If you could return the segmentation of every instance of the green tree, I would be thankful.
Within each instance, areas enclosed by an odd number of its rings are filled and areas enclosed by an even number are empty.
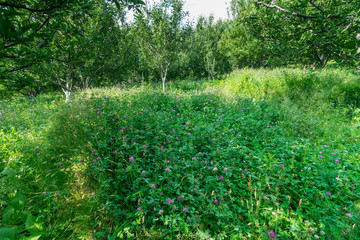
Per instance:
[[[182,29],[181,40],[181,47],[177,58],[174,64],[174,68],[171,68],[170,75],[176,74],[183,78],[206,78],[204,77],[212,78],[230,71],[230,67],[229,62],[223,51],[220,47],[220,41],[224,32],[228,26],[229,22],[220,20],[216,22],[213,15],[206,17],[199,17],[196,23],[187,23]]]
[[[177,53],[180,45],[181,25],[186,14],[183,10],[183,0],[162,0],[161,3],[145,9],[136,15],[135,19],[135,31],[139,41],[139,49],[142,59],[146,61],[149,65],[159,73],[162,81],[163,92],[166,92],[165,84],[170,66],[177,57]]]
[[[300,0],[296,1],[284,0],[280,1],[232,0],[232,13],[235,19],[236,24],[246,30],[251,38],[262,43],[261,48],[272,53],[289,63],[301,63],[308,66],[319,67],[324,67],[329,60],[334,60],[340,63],[352,66],[359,64],[359,54],[357,50],[360,42],[355,38],[359,28],[360,1],[354,0],[345,1],[341,0]]]
[[[95,84],[100,85],[110,81],[115,82],[119,75],[126,73],[121,69],[125,69],[128,63],[127,58],[128,51],[123,50],[128,46],[124,47],[123,36],[127,34],[120,27],[119,22],[123,20],[124,12],[120,12],[115,8],[100,2],[89,13],[78,13],[68,16],[63,23],[67,27],[62,27],[57,31],[52,44],[53,59],[38,65],[43,68],[41,72],[43,77],[47,77],[47,82],[57,85],[65,94],[67,102],[75,86],[83,89]]]
[[[34,72],[37,77],[41,72],[41,83],[46,84],[45,79],[62,86],[63,91],[67,90],[65,94],[70,95],[74,78],[84,87],[93,82],[96,76],[109,75],[109,68],[114,57],[110,58],[109,55],[118,56],[119,39],[115,39],[111,36],[121,36],[119,29],[119,22],[124,20],[125,6],[131,7],[143,2],[138,0],[124,1],[85,1],[81,0],[65,1],[37,1],[18,1],[16,5],[11,2],[0,2],[0,16],[2,20],[0,24],[0,82],[9,89],[20,89],[27,83],[35,83],[39,86],[39,78],[35,81],[28,81],[34,78]],[[56,82],[54,79],[51,73],[59,74]],[[59,77],[63,72],[67,77]],[[64,80],[60,85],[59,79]]]

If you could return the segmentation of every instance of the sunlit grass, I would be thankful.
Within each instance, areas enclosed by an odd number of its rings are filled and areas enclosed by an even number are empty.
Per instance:
[[[23,99],[0,102],[1,117],[0,148],[0,172],[7,169],[0,179],[0,215],[8,215],[19,192],[26,197],[26,202],[7,220],[0,219],[0,228],[18,229],[15,236],[34,236],[39,233],[43,239],[89,239],[93,236],[98,239],[162,238],[201,239],[208,237],[212,239],[267,239],[271,230],[282,239],[304,239],[318,237],[324,239],[340,238],[355,239],[360,233],[356,224],[359,218],[359,139],[357,95],[350,95],[357,89],[358,79],[355,73],[330,70],[311,72],[296,69],[256,70],[247,69],[234,73],[226,80],[169,83],[167,93],[162,93],[160,87],[154,84],[127,87],[97,88],[75,93],[70,103],[64,103],[60,95],[43,95],[33,102]],[[26,229],[27,214],[35,216],[45,229],[31,232]],[[174,199],[174,205],[165,200]]]

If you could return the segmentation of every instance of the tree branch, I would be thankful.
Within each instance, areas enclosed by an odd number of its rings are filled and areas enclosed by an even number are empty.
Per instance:
[[[18,67],[12,69],[7,72],[9,73],[21,70],[25,68],[31,67],[31,66],[35,64],[35,62],[32,63]]]
[[[323,12],[324,10],[313,2],[312,0],[309,1],[311,5],[312,5],[320,11]]]
[[[30,8],[25,5],[21,4],[17,4],[8,2],[0,2],[0,6],[4,6],[14,8],[20,9],[24,9],[31,12],[47,12],[53,10],[53,9],[61,7],[64,3],[65,2],[60,2],[60,3],[51,7],[44,9],[36,9]]]
[[[360,59],[350,54],[343,54],[335,52],[334,49],[330,49],[333,53],[346,60],[347,61],[349,61],[347,57],[349,57],[354,60],[356,61],[360,61]],[[330,45],[334,47],[336,49],[340,49],[336,44],[332,43]]]
[[[38,27],[35,31],[37,32],[41,30],[50,19],[50,16],[48,16],[42,23],[39,27],[39,29]]]
[[[3,57],[12,59],[16,59],[20,57],[17,55],[3,55]]]
[[[357,61],[360,61],[360,59],[352,55],[348,55],[349,57]]]
[[[18,45],[20,43],[12,43],[7,45],[6,46],[5,44],[4,49],[14,46]]]
[[[315,16],[301,14],[294,12],[292,12],[279,6],[271,4],[272,5],[268,4],[267,4],[261,1],[257,1],[259,2],[256,2],[256,4],[265,6],[265,7],[269,8],[273,8],[277,9],[282,12],[288,13],[292,15],[297,17],[308,18],[318,18]]]

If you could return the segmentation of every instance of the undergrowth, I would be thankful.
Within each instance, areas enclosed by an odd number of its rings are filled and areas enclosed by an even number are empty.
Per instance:
[[[161,93],[157,86],[94,89],[77,93],[71,103],[64,103],[59,94],[41,95],[34,102],[23,99],[0,102],[1,125],[0,140],[0,216],[0,239],[227,239],[269,239],[275,235],[281,239],[358,239],[360,235],[358,226],[360,210],[359,121],[357,88],[358,80],[356,73],[327,70],[317,72],[278,69],[274,70],[243,70],[235,73],[223,81],[175,82],[170,84],[168,93]]]

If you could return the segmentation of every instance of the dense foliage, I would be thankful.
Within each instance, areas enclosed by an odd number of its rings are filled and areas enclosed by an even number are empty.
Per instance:
[[[360,236],[358,223],[360,210],[359,193],[359,114],[355,111],[343,111],[344,106],[359,107],[358,98],[339,98],[335,106],[331,95],[321,94],[315,97],[298,98],[300,92],[318,92],[331,76],[341,90],[334,85],[333,90],[345,96],[358,88],[358,83],[347,84],[357,77],[356,73],[336,71],[307,72],[281,69],[275,71],[249,71],[234,74],[224,81],[200,82],[181,82],[170,84],[166,93],[161,93],[161,87],[145,86],[126,88],[96,89],[78,92],[70,103],[64,104],[60,95],[42,95],[32,102],[23,99],[0,102],[2,129],[0,133],[1,179],[1,233],[9,239],[29,238],[58,239],[82,238],[111,239],[148,238],[217,239],[266,239],[272,236],[287,239],[326,238],[356,239]],[[312,99],[318,103],[312,106],[306,103]],[[245,79],[252,79],[245,88]],[[230,90],[239,94],[228,94]],[[318,82],[314,86],[308,82]]]
[[[246,45],[234,50],[236,52],[249,48],[255,50],[259,45],[255,45],[251,42],[247,42],[249,38],[260,44],[260,50],[255,54],[259,56],[256,63],[265,66],[272,65],[269,58],[273,56],[284,65],[293,62],[309,66],[319,67],[323,67],[331,60],[336,61],[340,64],[359,66],[359,42],[357,38],[359,31],[359,23],[360,5],[359,1],[326,0],[282,1],[232,0],[232,12],[235,18],[234,23],[236,27],[231,30],[233,38],[230,42],[237,46]],[[245,39],[245,43],[241,41]]]
[[[215,21],[213,16],[197,18],[195,22],[190,20],[183,8],[184,0],[163,0],[147,5],[142,4],[142,1],[109,1],[101,0],[87,1],[78,0],[74,1],[26,1],[16,4],[11,1],[0,2],[1,17],[0,30],[0,95],[9,96],[21,94],[33,98],[41,92],[60,90],[65,93],[66,100],[70,99],[71,94],[75,89],[123,84],[130,82],[163,82],[163,91],[167,82],[178,79],[189,79],[218,78],[239,68],[254,67],[304,66],[310,68],[323,68],[329,63],[336,66],[354,69],[359,66],[360,53],[359,12],[359,1],[266,1],[248,1],[232,0],[230,6],[231,20],[221,20]],[[128,10],[125,6],[135,7],[133,22],[127,19]]]
[[[360,58],[359,1],[321,0],[265,0],[232,0],[230,8],[231,19],[214,21],[214,16],[200,17],[195,22],[188,19],[183,0],[161,0],[146,5],[142,0],[34,0],[0,0],[0,240],[79,239],[360,239],[360,157],[360,76],[358,71]],[[126,19],[131,8],[135,19]]]

